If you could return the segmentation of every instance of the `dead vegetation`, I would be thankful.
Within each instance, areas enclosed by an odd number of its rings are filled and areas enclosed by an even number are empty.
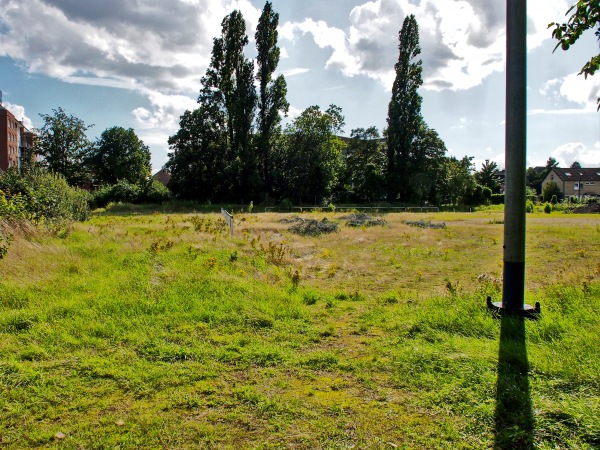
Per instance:
[[[340,217],[341,220],[346,220],[346,225],[352,227],[361,227],[382,226],[386,226],[387,222],[383,219],[374,217],[364,213],[357,213],[353,214]]]
[[[295,217],[295,224],[289,228],[289,231],[296,234],[304,236],[317,236],[323,234],[333,233],[338,231],[338,226],[337,222],[333,222],[325,218],[319,221],[314,219],[303,219],[299,217]]]

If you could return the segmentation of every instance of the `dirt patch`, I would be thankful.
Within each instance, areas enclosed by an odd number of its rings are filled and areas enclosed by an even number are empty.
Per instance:
[[[596,213],[600,213],[600,203],[593,203],[582,206],[581,206],[573,210],[573,213],[581,214]]]
[[[278,222],[285,224],[299,223],[304,222],[304,218],[303,220],[302,218],[297,216],[294,216],[290,218],[283,218]]]
[[[332,222],[325,218],[320,221],[313,219],[306,220],[298,217],[296,221],[296,224],[289,228],[290,232],[304,236],[317,236],[321,234],[325,234],[339,231],[337,222]]]
[[[356,227],[360,227],[367,226],[365,227],[376,226],[383,226],[388,225],[386,221],[382,219],[376,218],[367,214],[361,213],[356,213],[349,215],[340,217],[340,219],[345,220],[347,226]]]

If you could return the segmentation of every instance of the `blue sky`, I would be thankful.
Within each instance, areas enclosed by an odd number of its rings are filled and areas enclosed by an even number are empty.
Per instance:
[[[235,8],[243,12],[251,41],[247,56],[254,56],[253,35],[264,1],[246,0],[108,0],[98,1],[68,0],[0,0],[0,84],[4,105],[34,128],[43,125],[39,116],[59,107],[94,126],[89,133],[93,140],[107,128],[115,126],[131,127],[151,149],[154,172],[167,161],[167,138],[177,131],[179,117],[184,110],[194,108],[202,77],[209,62],[213,38],[219,34],[221,19]],[[504,165],[504,124],[505,2],[484,0],[272,0],[274,10],[280,14],[280,45],[283,55],[278,70],[286,76],[292,118],[310,105],[340,105],[346,118],[346,135],[354,128],[374,126],[383,132],[398,53],[398,33],[406,14],[415,14],[419,23],[424,75],[422,111],[426,121],[445,140],[450,156],[473,156],[478,169],[486,158]],[[586,79],[576,75],[585,61],[600,50],[591,30],[567,52],[556,50],[546,25],[553,21],[564,21],[570,0],[528,0],[528,165],[543,165],[551,155],[564,167],[577,160],[585,167],[600,167],[600,114],[596,112],[595,98],[600,96],[600,74]]]

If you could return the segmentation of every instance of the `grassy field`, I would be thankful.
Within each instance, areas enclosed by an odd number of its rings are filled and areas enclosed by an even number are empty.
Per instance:
[[[530,214],[527,223],[527,303],[542,302],[542,317],[538,322],[491,318],[485,307],[486,296],[501,299],[503,212],[382,215],[387,226],[348,227],[343,213],[307,213],[301,217],[339,222],[339,232],[310,238],[289,232],[291,214],[235,214],[235,236],[230,237],[219,214],[173,213],[119,205],[49,236],[27,228],[16,233],[7,255],[0,262],[0,448],[121,449],[152,448],[430,449],[491,448],[600,448],[600,227],[598,215]],[[447,225],[443,228],[422,228],[409,225],[416,220]]]

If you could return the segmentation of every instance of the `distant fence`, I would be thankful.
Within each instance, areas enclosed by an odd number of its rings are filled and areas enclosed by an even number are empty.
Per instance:
[[[366,207],[344,206],[336,206],[335,211],[363,210],[376,212],[381,211],[406,212],[439,212],[439,208],[430,206],[416,207],[400,207],[382,206]],[[294,210],[299,210],[300,212],[316,210],[321,210],[325,212],[329,211],[329,207],[309,206],[297,206],[291,208]],[[276,207],[265,207],[265,212],[276,209]]]

